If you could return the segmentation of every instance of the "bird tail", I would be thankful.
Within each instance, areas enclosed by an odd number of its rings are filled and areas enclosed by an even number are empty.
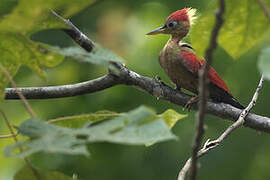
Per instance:
[[[237,108],[241,109],[245,109],[245,107],[241,104],[228,92],[224,89],[218,87],[218,86],[210,84],[210,95],[211,99],[217,102],[223,102],[231,105]]]
[[[241,104],[233,97],[232,96],[229,98],[224,99],[224,102],[229,104],[237,108],[241,109],[245,109],[245,107]]]

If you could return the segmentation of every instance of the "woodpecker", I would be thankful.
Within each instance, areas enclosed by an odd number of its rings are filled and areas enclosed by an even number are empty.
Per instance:
[[[148,35],[167,34],[171,36],[167,43],[160,53],[159,58],[159,62],[164,71],[168,75],[172,82],[176,84],[177,89],[181,90],[181,88],[191,91],[193,93],[198,95],[198,73],[200,68],[205,65],[205,60],[198,58],[195,53],[193,49],[189,44],[182,42],[182,39],[187,35],[189,31],[191,26],[196,18],[196,9],[190,8],[186,8],[173,12],[165,21],[164,25],[146,34]],[[231,94],[226,84],[218,74],[213,67],[210,67],[208,75],[209,84],[208,85],[210,98],[215,102],[223,102],[231,105],[235,107],[240,109],[244,109],[244,106],[239,103]]]

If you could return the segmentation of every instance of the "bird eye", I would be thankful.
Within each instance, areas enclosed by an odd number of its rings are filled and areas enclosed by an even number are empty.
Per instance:
[[[173,21],[169,23],[168,26],[168,27],[172,28],[176,26],[177,24],[177,22]]]

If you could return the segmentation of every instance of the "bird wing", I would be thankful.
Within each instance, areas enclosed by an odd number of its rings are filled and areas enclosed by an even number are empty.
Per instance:
[[[230,92],[226,84],[225,83],[215,70],[211,65],[208,72],[208,77],[211,83],[212,83],[225,90],[229,93],[230,93]],[[205,60],[200,60],[200,62],[201,66],[205,65]]]
[[[187,51],[182,50],[180,53],[180,58],[185,68],[193,74],[194,74],[198,75],[198,71],[200,67],[200,63],[199,60],[194,53]]]
[[[198,76],[198,72],[201,66],[205,65],[205,60],[199,60],[195,54],[191,52],[182,50],[180,53],[182,63],[191,73],[196,75],[197,76]],[[226,84],[225,83],[218,74],[213,67],[210,66],[209,72],[208,73],[208,77],[211,83],[212,83],[220,88],[221,88],[230,93],[230,92]]]

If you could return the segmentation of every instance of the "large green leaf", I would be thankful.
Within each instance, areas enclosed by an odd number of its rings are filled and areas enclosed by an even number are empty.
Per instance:
[[[113,113],[112,119],[92,124],[86,123],[83,127],[75,129],[57,126],[52,124],[49,124],[44,121],[36,119],[31,119],[27,120],[20,125],[18,129],[22,135],[30,137],[29,140],[21,142],[8,146],[5,150],[5,156],[11,156],[24,157],[37,152],[47,152],[71,154],[81,154],[88,155],[85,144],[99,142],[107,142],[134,145],[147,145],[178,138],[169,130],[176,121],[185,117],[185,115],[181,115],[172,110],[170,110],[161,115],[157,115],[150,109],[143,106],[127,113],[119,114],[117,118]],[[108,118],[102,115],[98,120],[93,114],[82,118],[75,117],[74,119],[77,119],[78,123],[73,123],[78,128],[77,124],[81,124],[80,121],[87,122],[100,121]],[[24,151],[16,154],[13,152],[20,147],[24,149]],[[72,119],[68,118],[66,120],[70,121]]]
[[[264,76],[265,78],[270,80],[270,46],[269,46],[265,48],[264,48],[261,53],[259,57],[259,60],[258,65],[259,69]]]
[[[93,49],[90,53],[78,46],[63,48],[54,47],[50,48],[53,51],[62,55],[66,57],[69,57],[73,59],[78,61],[85,62],[93,63],[95,64],[108,66],[111,63],[108,63],[112,61],[117,62],[124,62],[124,60],[119,56],[110,51],[111,50],[106,49],[99,45],[95,43],[95,45]]]
[[[6,6],[6,8],[11,9],[10,14],[6,15],[0,19],[0,31],[8,32],[19,33],[28,37],[35,32],[45,29],[59,27],[63,27],[63,24],[56,20],[54,16],[51,15],[50,10],[61,10],[61,16],[68,17],[77,12],[81,10],[96,1],[94,0],[79,0],[73,1],[51,0],[18,0],[16,6]],[[7,0],[0,0],[0,4],[4,4]]]
[[[79,0],[73,1],[51,0],[17,0],[19,1],[11,0],[10,1],[4,0],[0,0],[0,62],[13,77],[23,64],[26,65],[32,69],[41,77],[45,80],[45,74],[41,67],[45,66],[50,67],[57,65],[62,61],[63,57],[55,53],[48,52],[47,47],[40,43],[35,43],[29,39],[31,34],[44,29],[53,28],[59,28],[65,26],[50,14],[50,10],[61,10],[61,15],[67,17],[81,10],[95,1],[96,0]],[[0,99],[2,99],[4,94],[4,89],[9,81],[0,72]]]
[[[33,170],[26,166],[25,166],[16,173],[14,177],[14,180],[49,180],[72,180],[72,178],[65,175],[59,172],[53,171],[48,171],[39,169],[35,169],[36,175],[34,174]]]
[[[235,59],[236,59],[245,53],[251,48],[263,39],[265,34],[269,31],[270,27],[268,19],[265,16],[262,10],[254,0],[243,0],[239,1],[229,0],[225,0],[226,5],[225,20],[218,37],[218,43]],[[209,44],[210,34],[214,24],[215,19],[214,12],[217,8],[217,1],[212,1],[206,11],[201,14],[192,28],[191,33],[191,42],[197,52],[199,56],[203,56],[206,48]],[[270,6],[270,0],[264,1]]]

